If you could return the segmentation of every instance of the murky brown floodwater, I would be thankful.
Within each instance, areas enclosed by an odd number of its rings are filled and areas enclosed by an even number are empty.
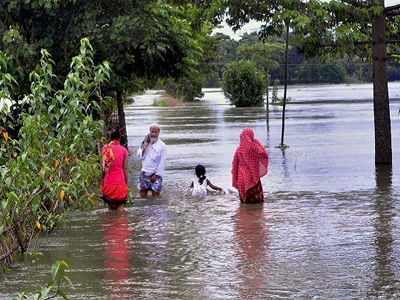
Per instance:
[[[207,91],[204,100],[181,107],[159,108],[150,106],[152,95],[140,97],[126,112],[131,150],[131,187],[136,191],[137,169],[136,150],[150,123],[157,120],[162,126],[161,137],[168,146],[168,160],[162,197],[143,200],[136,196],[123,214],[107,211],[105,207],[92,212],[72,213],[69,218],[72,227],[66,230],[57,229],[42,240],[39,250],[45,254],[35,266],[28,261],[16,264],[14,272],[0,279],[0,299],[7,299],[23,290],[32,291],[50,281],[50,266],[57,260],[65,260],[73,269],[68,274],[74,284],[73,288],[63,288],[70,299],[369,299],[400,298],[400,220],[399,216],[400,202],[400,122],[398,115],[400,104],[398,100],[391,101],[393,150],[393,168],[375,168],[374,157],[373,117],[370,85],[309,88],[292,88],[287,95],[294,99],[287,105],[285,143],[291,147],[284,152],[274,147],[280,143],[281,107],[271,108],[269,132],[266,128],[265,108],[233,108],[227,105],[220,92]],[[241,129],[247,126],[253,127],[257,138],[268,147],[270,158],[269,174],[262,179],[267,202],[263,205],[241,205],[231,185],[230,167]],[[213,192],[205,199],[192,198],[187,191],[197,163],[205,164],[209,180],[229,191],[226,195]],[[390,84],[392,98],[399,98],[400,84]]]

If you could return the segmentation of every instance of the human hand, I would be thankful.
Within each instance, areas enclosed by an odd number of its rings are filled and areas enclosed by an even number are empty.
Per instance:
[[[150,180],[152,183],[156,181],[157,180],[157,176],[158,175],[154,174],[150,176]]]
[[[149,134],[147,134],[144,138],[142,142],[141,147],[144,149],[146,149],[147,145],[150,143],[151,139],[151,135]]]

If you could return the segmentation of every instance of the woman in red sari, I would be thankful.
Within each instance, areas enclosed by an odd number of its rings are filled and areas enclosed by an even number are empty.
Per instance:
[[[111,141],[109,144],[102,147],[102,164],[101,162],[102,170],[102,180],[101,189],[102,193],[101,197],[109,206],[109,210],[114,210],[123,211],[126,201],[127,203],[128,185],[128,174],[127,170],[128,160],[128,153],[127,149],[119,144],[121,134],[118,126],[111,131],[110,136]]]
[[[240,143],[236,150],[232,163],[232,186],[238,189],[241,203],[260,203],[264,202],[264,195],[261,183],[260,178],[266,175],[268,171],[268,154],[263,145],[258,140],[254,138],[254,131],[250,128],[244,128],[240,135]]]

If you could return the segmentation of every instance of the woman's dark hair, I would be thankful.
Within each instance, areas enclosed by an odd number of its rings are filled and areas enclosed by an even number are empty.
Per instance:
[[[202,184],[204,180],[205,179],[206,179],[205,173],[206,173],[205,167],[202,165],[197,165],[195,169],[195,174],[196,172],[197,177],[199,177],[199,183]]]
[[[121,132],[120,131],[119,126],[117,126],[111,130],[110,135],[110,139],[113,140],[119,140],[121,136]]]

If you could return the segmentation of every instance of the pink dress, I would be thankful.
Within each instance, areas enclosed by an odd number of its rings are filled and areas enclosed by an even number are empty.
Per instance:
[[[126,148],[120,145],[118,141],[112,141],[110,144],[103,146],[102,150],[103,164],[103,170],[105,171],[105,175],[101,186],[101,190],[103,193],[103,197],[110,201],[114,200],[119,201],[126,199],[128,191],[128,187],[125,180],[124,165],[124,160],[129,154]]]

